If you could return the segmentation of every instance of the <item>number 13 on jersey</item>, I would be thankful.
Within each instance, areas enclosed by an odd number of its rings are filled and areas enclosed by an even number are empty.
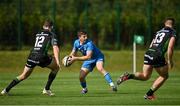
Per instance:
[[[154,43],[161,43],[165,35],[165,33],[158,33],[155,38],[153,42]]]

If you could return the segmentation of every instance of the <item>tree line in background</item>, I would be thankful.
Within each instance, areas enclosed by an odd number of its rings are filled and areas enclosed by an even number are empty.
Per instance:
[[[104,49],[109,49],[114,50],[118,49],[131,48],[133,40],[133,35],[138,34],[144,36],[145,40],[144,46],[148,45],[152,39],[154,32],[160,29],[163,25],[163,20],[167,17],[174,17],[176,20],[176,24],[177,36],[180,29],[180,22],[177,20],[180,20],[180,4],[179,0],[116,0],[1,0],[0,3],[0,49],[17,49],[18,46],[32,46],[34,43],[35,34],[41,29],[44,19],[50,17],[54,22],[55,32],[58,36],[59,42],[60,40],[60,45],[69,47],[73,44],[73,40],[77,38],[77,31],[80,29],[84,29],[88,32],[90,39],[94,40],[97,46]],[[177,39],[177,48],[179,48],[178,44],[180,43]]]

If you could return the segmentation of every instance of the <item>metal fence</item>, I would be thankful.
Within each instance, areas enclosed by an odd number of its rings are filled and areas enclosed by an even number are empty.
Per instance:
[[[155,31],[162,27],[162,22],[165,17],[169,16],[173,16],[177,20],[180,18],[180,15],[176,14],[179,12],[178,0],[164,0],[163,4],[160,0],[122,0],[0,0],[0,23],[1,27],[0,32],[0,49],[20,49],[24,46],[28,46],[33,45],[34,41],[34,35],[37,31],[41,29],[43,20],[50,17],[54,21],[55,25],[55,31],[62,46],[68,46],[72,45],[73,40],[77,38],[76,35],[77,31],[82,28],[88,31],[89,36],[100,48],[109,49],[115,49],[117,50],[127,48],[132,48],[133,36],[135,34],[139,34],[144,36],[145,40],[144,47],[146,47],[150,42]],[[177,33],[180,28],[180,23],[177,21],[176,27]],[[169,7],[164,8],[163,5],[169,5]],[[178,49],[179,40],[177,42],[177,47]],[[174,9],[170,8],[174,6]]]

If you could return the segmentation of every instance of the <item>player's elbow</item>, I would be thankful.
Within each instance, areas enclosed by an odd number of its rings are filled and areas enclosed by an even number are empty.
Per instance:
[[[56,45],[53,46],[53,51],[57,51],[56,52],[58,51],[59,53],[59,47]]]

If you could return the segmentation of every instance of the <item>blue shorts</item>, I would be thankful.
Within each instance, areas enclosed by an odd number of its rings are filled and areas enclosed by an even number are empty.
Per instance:
[[[92,72],[92,71],[96,65],[97,62],[99,61],[103,61],[104,63],[104,56],[100,57],[94,59],[91,59],[84,61],[81,68],[85,68],[89,70],[88,71]]]

